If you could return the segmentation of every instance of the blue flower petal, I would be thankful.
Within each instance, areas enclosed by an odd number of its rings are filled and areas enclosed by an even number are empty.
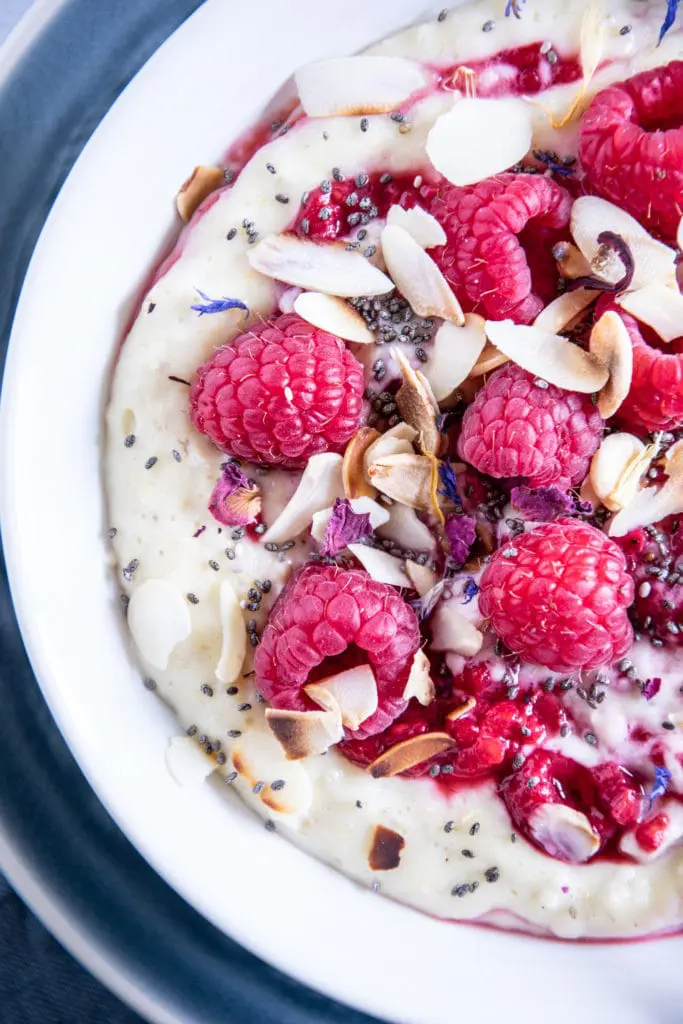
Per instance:
[[[677,12],[680,0],[667,0],[667,12],[663,23],[660,30],[658,45],[661,43],[666,34],[673,25],[677,16]]]
[[[224,297],[220,299],[212,299],[199,289],[195,289],[204,302],[192,305],[191,309],[198,312],[200,316],[207,314],[212,314],[236,308],[245,310],[245,315],[248,316],[249,312],[248,307],[240,300]]]
[[[648,796],[649,804],[649,808],[651,808],[655,800],[666,793],[672,777],[670,771],[663,767],[655,766],[655,780]]]

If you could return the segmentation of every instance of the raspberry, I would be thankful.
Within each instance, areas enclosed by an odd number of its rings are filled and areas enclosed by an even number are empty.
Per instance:
[[[256,325],[231,343],[216,350],[207,362],[200,366],[190,392],[190,413],[193,426],[233,457],[294,468],[303,466],[312,455],[328,451],[341,452],[361,422],[364,384],[363,367],[336,336],[316,328],[291,312]]]
[[[626,561],[622,551],[613,541],[591,526],[572,519],[560,519],[539,526],[514,540],[514,545],[498,549],[481,577],[479,601],[480,610],[509,649],[530,661],[561,671],[577,668],[592,668],[610,663],[623,655],[634,638],[626,610],[633,600],[634,584],[626,569]]]
[[[638,843],[647,853],[654,854],[659,848],[663,842],[670,824],[670,818],[666,813],[661,812],[639,825],[635,832],[635,838]]]
[[[438,190],[431,204],[431,212],[442,224],[448,237],[446,245],[431,252],[461,301],[492,319],[511,318],[519,323],[530,324],[549,301],[556,296],[558,276],[551,249],[569,223],[571,198],[567,190],[545,177],[506,173],[471,186],[460,188],[444,184]]]
[[[592,774],[598,788],[600,801],[614,823],[623,827],[632,825],[639,821],[643,813],[644,803],[642,788],[625,768],[614,762],[607,762],[592,768]]]
[[[627,564],[635,582],[635,600],[630,613],[633,622],[638,630],[664,641],[667,645],[676,646],[683,644],[683,585],[677,581],[681,578],[676,568],[683,553],[683,532],[680,528],[680,517],[670,516],[645,530],[638,529],[617,540],[627,559]],[[658,576],[654,575],[653,570],[657,570]]]
[[[601,299],[596,309],[596,318],[611,309],[619,313],[630,337],[633,348],[633,372],[630,392],[619,410],[618,418],[629,431],[653,432],[659,430],[673,430],[683,425],[683,335],[668,344],[663,343],[651,328],[639,322],[608,299]]]
[[[590,458],[599,446],[604,423],[588,396],[562,390],[552,385],[540,389],[528,373],[510,362],[493,373],[464,414],[458,446],[459,455],[486,475],[499,478],[525,477],[532,487],[555,484],[566,488],[583,480],[588,470]]]
[[[362,737],[384,730],[407,707],[403,695],[413,658],[420,645],[419,625],[415,613],[397,592],[388,585],[374,581],[365,571],[343,569],[335,565],[307,565],[292,577],[274,605],[255,657],[256,687],[275,707],[311,711],[315,706],[301,690],[304,685],[356,665],[369,663],[375,675],[379,697],[378,710],[352,735]]]
[[[620,206],[648,227],[670,240],[674,239],[683,208],[683,63],[675,61],[667,65],[643,72],[623,82],[611,86],[598,93],[583,116],[580,130],[579,155],[588,189]]]
[[[294,224],[294,230],[299,237],[307,237],[318,242],[329,241],[348,236],[356,228],[362,228],[378,217],[385,217],[391,205],[400,205],[407,209],[413,207],[418,199],[414,184],[414,176],[395,178],[389,174],[369,176],[363,173],[354,178],[346,178],[338,172],[336,178],[305,194]]]

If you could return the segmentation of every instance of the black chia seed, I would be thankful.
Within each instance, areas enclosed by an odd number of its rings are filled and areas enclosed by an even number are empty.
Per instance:
[[[130,434],[125,437],[124,442],[124,446],[127,448],[131,448],[135,444],[136,438],[135,434]]]
[[[258,781],[253,787],[252,792],[258,796],[264,789],[266,784],[262,781]]]
[[[667,721],[665,721],[661,723],[663,729],[670,730],[668,731],[672,731],[676,728],[675,727],[674,723]]]
[[[193,605],[197,605],[199,603],[199,599],[193,592],[188,592],[186,595],[187,600]]]
[[[275,823],[271,820],[266,820],[264,827],[265,827],[266,831],[271,832],[276,832],[276,827]]]
[[[206,683],[201,685],[200,689],[202,694],[208,697],[214,697],[214,692],[213,687]]]
[[[122,570],[122,575],[126,581],[131,581],[136,572],[139,567],[139,560],[134,557]]]
[[[470,836],[476,836],[479,832],[481,827],[479,822],[475,822],[471,827],[469,831]]]
[[[229,241],[233,240],[236,237],[237,233],[237,229],[233,227],[228,232],[225,238]]]
[[[494,883],[498,881],[500,877],[500,870],[496,867],[491,867],[485,871],[484,876],[488,883]]]
[[[452,831],[455,826],[455,822],[451,820],[444,825],[444,832],[448,833],[452,832]]]
[[[587,743],[592,746],[596,746],[598,741],[596,735],[592,732],[589,731],[584,734],[584,738]]]
[[[465,848],[461,850],[461,855],[466,858],[470,859],[474,859],[474,853],[470,850]]]
[[[143,682],[144,687],[149,691],[155,691],[157,687],[157,684],[155,680],[149,677],[146,677]]]
[[[155,456],[151,456],[153,457],[148,458],[145,464],[145,469],[150,469],[158,462],[158,458]]]
[[[362,117],[360,123],[360,128],[362,132],[367,132],[369,127],[369,119],[366,117]]]
[[[235,771],[234,771],[225,776],[225,784],[232,784],[237,778],[239,774]]]
[[[284,205],[289,204],[290,200],[288,196],[282,193],[275,194],[275,200],[279,203]]]
[[[111,540],[115,537],[117,533],[117,529],[112,527],[113,528],[108,529],[107,534],[107,538]]]
[[[219,563],[214,560],[210,560],[209,559],[208,564],[211,569],[215,571],[219,571],[220,567]]]
[[[445,21],[448,15],[448,9],[443,9],[439,14],[437,20],[437,21],[441,23],[441,22]]]
[[[270,787],[272,791],[279,791],[285,788],[286,783],[285,780],[277,779],[271,783]]]
[[[239,705],[238,707],[238,711],[242,712],[246,712],[252,709],[252,705],[249,703],[245,702],[245,703]]]

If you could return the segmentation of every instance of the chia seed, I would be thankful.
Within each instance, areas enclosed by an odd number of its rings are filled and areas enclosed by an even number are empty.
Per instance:
[[[485,33],[492,31],[494,27],[494,23],[491,19],[482,25],[482,31]]]
[[[233,227],[228,232],[226,236],[227,240],[230,241],[234,239],[236,237],[237,233],[237,229]]]
[[[280,779],[276,779],[271,783],[270,787],[272,791],[279,791],[285,788],[286,784],[285,780]]]
[[[319,211],[318,216],[320,220],[325,221],[329,219],[332,215],[332,211],[330,207],[322,207]]]
[[[488,883],[494,883],[498,881],[500,877],[500,870],[496,867],[491,867],[485,871],[484,876]]]
[[[479,822],[475,822],[471,827],[469,831],[470,836],[476,836],[479,832],[481,827]]]
[[[437,21],[441,23],[441,22],[445,21],[448,15],[448,9],[443,9],[439,14],[437,20]]]
[[[444,825],[444,832],[448,834],[452,832],[452,831],[455,826],[455,822],[451,820]]]
[[[202,684],[200,688],[202,694],[208,697],[214,697],[214,691],[212,687],[208,684]]]
[[[237,686],[232,685],[228,687],[227,686],[226,693],[231,696],[236,695],[239,691]]]
[[[338,167],[332,168],[332,176],[337,183],[342,183],[346,180],[344,175]]]
[[[367,173],[362,172],[357,175],[355,182],[358,188],[362,188],[368,185],[369,181],[369,177]]]
[[[305,235],[309,234],[310,228],[310,222],[308,218],[303,218],[300,224],[300,231]]]
[[[439,765],[438,764],[431,766],[428,773],[430,777],[435,778],[439,775],[441,770]]]
[[[216,761],[219,766],[224,766],[227,762],[227,758],[225,753],[219,752],[216,757]]]
[[[210,560],[209,559],[208,564],[211,569],[215,571],[219,571],[220,567],[219,563],[214,560]]]
[[[233,560],[236,558],[236,554],[234,550],[230,548],[226,548],[225,550],[225,554],[228,559],[229,560]]]
[[[526,784],[527,788],[532,789],[540,782],[539,777],[533,776],[528,779]]]
[[[246,702],[244,703],[239,705],[238,707],[238,711],[241,712],[246,712],[252,709],[252,705],[250,703]]]
[[[400,112],[392,112],[390,116],[392,121],[399,123],[403,123],[405,120],[405,115]]]
[[[122,574],[125,580],[130,582],[135,574],[139,566],[139,560],[134,558],[122,569]]]
[[[512,766],[514,770],[518,770],[523,766],[524,762],[524,757],[520,752],[514,755],[512,762]]]
[[[461,850],[461,855],[466,858],[471,859],[473,859],[475,855],[472,851],[466,848]]]
[[[181,454],[178,450],[174,449],[172,451],[172,455],[174,459],[179,464],[182,460],[182,456]]]
[[[560,731],[560,736],[564,738],[569,734],[569,725],[565,724],[561,726]]]
[[[115,537],[117,533],[117,529],[112,527],[113,528],[108,529],[107,534],[107,538],[111,540]]]
[[[665,729],[669,731],[673,731],[675,728],[675,724],[671,722],[667,721],[665,721],[661,723],[663,729]]]
[[[245,531],[243,527],[238,527],[232,531],[231,535],[231,539],[235,541],[242,540],[245,534]]]
[[[584,738],[587,743],[592,746],[596,746],[598,741],[596,735],[592,732],[589,731],[584,734]]]
[[[625,24],[627,25],[622,26],[620,30],[620,35],[623,36],[628,35],[632,30],[632,26],[629,24]]]
[[[157,684],[155,680],[149,677],[146,677],[143,682],[144,687],[149,691],[154,692],[157,688]]]
[[[234,771],[225,776],[225,784],[231,784],[237,779],[238,775],[237,771]]]
[[[197,605],[199,603],[199,599],[193,592],[188,592],[186,595],[187,600],[193,605]]]
[[[265,787],[265,782],[261,781],[257,781],[257,783],[253,786],[252,791],[255,795],[259,795],[263,791]]]
[[[187,728],[186,733],[186,735],[190,737],[194,737],[196,735],[197,731],[197,727],[195,725],[191,725]]]
[[[135,434],[130,434],[125,437],[124,442],[124,446],[127,448],[131,448],[135,444],[136,438]]]
[[[388,184],[392,182],[393,178],[392,174],[386,173],[381,176],[379,180],[381,184]]]
[[[267,820],[264,826],[267,832],[276,832],[276,827],[275,823],[271,820]]]
[[[461,898],[465,896],[470,892],[470,888],[469,884],[460,884],[454,887],[451,891],[451,895]]]
[[[360,128],[362,132],[367,132],[369,127],[369,119],[366,117],[362,117],[360,123]]]
[[[288,196],[281,193],[275,194],[275,200],[280,203],[284,205],[288,204],[290,201]]]

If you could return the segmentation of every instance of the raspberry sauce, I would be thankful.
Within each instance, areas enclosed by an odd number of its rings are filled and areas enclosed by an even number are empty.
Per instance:
[[[564,57],[542,43],[536,42],[519,48],[503,50],[496,54],[483,60],[463,62],[441,73],[441,87],[450,90],[459,89],[465,92],[465,79],[467,75],[463,68],[475,73],[476,92],[478,96],[490,98],[506,96],[534,95],[553,86],[571,83],[581,78],[581,69],[577,57]]]

